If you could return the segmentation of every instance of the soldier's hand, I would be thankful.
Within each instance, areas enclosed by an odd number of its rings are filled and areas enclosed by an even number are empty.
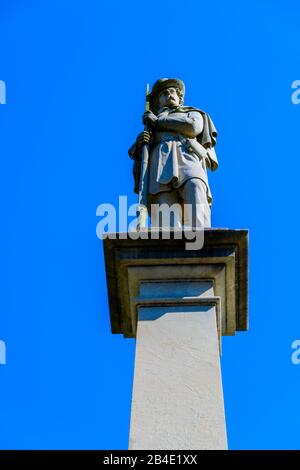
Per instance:
[[[136,142],[138,150],[141,150],[143,146],[150,143],[151,137],[151,132],[147,131],[142,131],[137,137]]]
[[[152,111],[148,111],[144,113],[143,117],[143,121],[144,125],[149,125],[153,127],[155,127],[155,126],[157,122],[157,117]]]

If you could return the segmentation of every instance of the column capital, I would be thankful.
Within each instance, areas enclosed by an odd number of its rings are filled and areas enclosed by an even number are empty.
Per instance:
[[[183,236],[180,240],[171,234],[171,239],[151,238],[150,231],[148,238],[131,239],[129,234],[120,233],[112,234],[104,240],[104,249],[111,325],[112,333],[122,334],[126,337],[135,337],[136,333],[137,313],[137,305],[149,302],[144,286],[149,283],[157,283],[157,288],[160,292],[159,298],[164,284],[176,283],[176,288],[172,294],[164,296],[167,302],[196,302],[196,298],[212,296],[208,286],[213,286],[213,296],[220,297],[220,305],[221,331],[223,335],[233,335],[238,331],[244,331],[248,329],[248,230],[214,229],[204,229],[204,246],[198,250],[186,250],[186,242],[190,239]],[[202,287],[207,282],[207,294],[199,291],[200,282]],[[191,294],[186,301],[186,286],[188,282]],[[180,290],[180,283],[185,287]],[[152,296],[151,302],[155,302]]]

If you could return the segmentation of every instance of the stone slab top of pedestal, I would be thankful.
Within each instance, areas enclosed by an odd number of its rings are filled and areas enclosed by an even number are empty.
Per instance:
[[[110,234],[103,240],[105,260],[110,316],[112,333],[120,333],[127,337],[135,337],[135,319],[133,313],[133,303],[140,294],[141,290],[141,284],[148,281],[152,282],[181,281],[185,283],[199,281],[204,282],[211,282],[214,287],[214,294],[221,297],[222,334],[229,335],[248,329],[248,230],[244,229],[239,230],[219,229],[204,229],[204,243],[201,249],[186,249],[186,241],[191,239],[185,237],[184,231],[180,240],[171,231],[169,239],[164,239],[161,231],[157,237],[152,238],[149,230],[147,237],[132,239],[129,234],[123,233]]]

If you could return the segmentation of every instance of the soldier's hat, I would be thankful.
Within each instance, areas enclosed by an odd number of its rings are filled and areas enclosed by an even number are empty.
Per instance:
[[[150,107],[153,111],[156,107],[156,100],[160,92],[167,88],[173,87],[175,88],[179,88],[181,91],[183,96],[185,92],[185,86],[182,80],[175,78],[163,78],[156,81],[153,86],[149,97],[150,101]]]

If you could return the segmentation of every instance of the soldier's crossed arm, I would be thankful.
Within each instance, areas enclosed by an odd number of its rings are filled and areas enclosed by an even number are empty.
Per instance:
[[[197,112],[191,112],[185,113],[177,113],[166,115],[158,116],[157,124],[156,127],[158,130],[175,132],[183,135],[187,137],[193,138],[202,132],[203,128],[203,119],[201,114]]]

